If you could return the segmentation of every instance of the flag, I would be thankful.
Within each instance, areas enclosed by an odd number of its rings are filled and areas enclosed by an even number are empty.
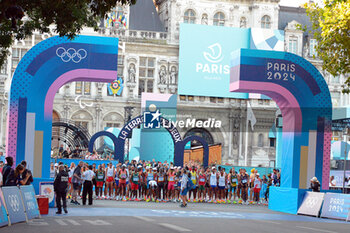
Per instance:
[[[247,101],[247,121],[250,121],[252,131],[254,131],[254,126],[256,123],[257,122],[255,116],[253,112],[249,101]]]
[[[118,76],[117,80],[113,81],[112,83],[108,84],[108,91],[110,95],[115,94],[119,95],[120,96],[122,92],[124,84],[123,86],[123,79],[119,77]]]

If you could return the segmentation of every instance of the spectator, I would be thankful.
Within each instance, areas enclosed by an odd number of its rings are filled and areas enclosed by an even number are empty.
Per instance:
[[[7,176],[6,185],[7,186],[25,185],[30,177],[32,175],[30,174],[28,172],[24,178],[23,173],[25,170],[25,169],[22,164],[19,164],[14,171],[12,170],[10,174]]]
[[[80,154],[82,150],[78,148],[80,147],[78,146],[77,145],[75,150],[73,150],[71,157],[72,158],[80,158]]]
[[[33,181],[32,172],[28,169],[26,168],[27,164],[25,160],[24,159],[21,163],[21,164],[24,168],[25,169],[22,175],[22,177],[26,177],[27,175],[28,174],[29,174],[29,178],[25,184],[23,185],[30,185]]]
[[[72,154],[69,147],[67,149],[63,151],[62,156],[64,158],[70,158],[71,154]]]
[[[330,179],[329,186],[331,187],[335,187],[336,185],[336,179],[335,181],[334,176],[331,176]]]
[[[1,171],[0,173],[0,187],[4,186],[3,185],[3,179]]]
[[[314,177],[310,180],[311,184],[310,182],[310,188],[311,188],[313,192],[320,192],[320,184],[317,178],[315,177]]]
[[[0,172],[1,174],[4,166],[4,162],[2,161],[0,161]]]
[[[13,163],[13,158],[11,157],[7,157],[5,158],[6,160],[6,164],[3,169],[2,171],[3,179],[3,185],[6,186],[7,186],[6,181],[7,183],[7,178],[9,175],[9,174],[14,172],[13,167],[12,169]]]

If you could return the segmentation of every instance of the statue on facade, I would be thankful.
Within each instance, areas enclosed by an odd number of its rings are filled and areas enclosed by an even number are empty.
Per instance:
[[[176,79],[177,73],[176,68],[174,65],[171,69],[170,76],[170,84],[176,84]]]
[[[134,64],[130,64],[129,66],[129,70],[128,71],[129,77],[128,81],[132,83],[135,83],[136,81],[136,73],[135,66]]]
[[[203,25],[208,25],[208,18],[207,14],[203,14],[202,16],[201,23]]]
[[[165,66],[161,66],[159,73],[159,84],[165,84],[167,83],[166,72]]]

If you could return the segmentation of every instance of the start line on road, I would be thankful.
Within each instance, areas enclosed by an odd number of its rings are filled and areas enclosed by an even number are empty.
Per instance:
[[[112,225],[112,224],[104,220],[99,219],[87,220],[86,219],[78,221],[78,220],[59,218],[61,219],[56,219],[55,218],[54,223],[59,225],[62,226],[77,226],[89,224],[93,226],[108,226]],[[46,226],[50,225],[48,222],[43,219],[33,219],[28,222],[29,225],[36,226]]]

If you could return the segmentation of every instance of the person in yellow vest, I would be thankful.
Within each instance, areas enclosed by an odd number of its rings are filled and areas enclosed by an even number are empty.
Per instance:
[[[194,166],[192,166],[192,168],[190,172],[192,182],[194,185],[193,190],[192,188],[189,192],[189,200],[191,200],[191,194],[193,194],[193,202],[197,202],[197,192],[198,186],[197,188],[197,183],[198,175],[197,177],[196,167]]]

